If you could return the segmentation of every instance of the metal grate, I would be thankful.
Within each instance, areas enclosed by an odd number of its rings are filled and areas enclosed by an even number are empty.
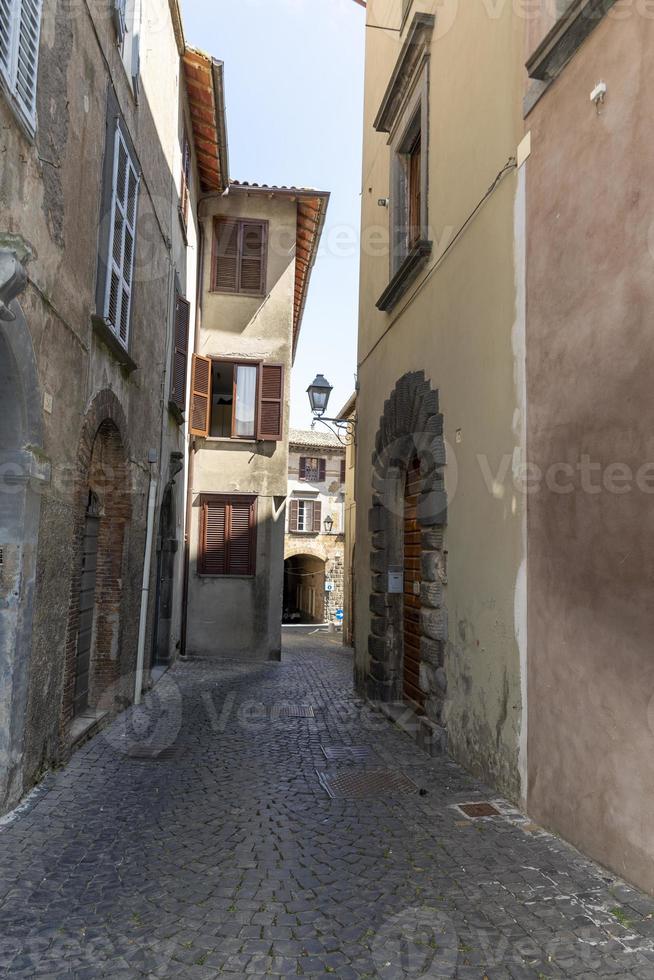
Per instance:
[[[316,770],[320,783],[332,799],[360,800],[418,793],[418,787],[402,773],[396,770],[386,769],[371,769],[369,770],[354,770],[332,773]]]
[[[331,762],[350,763],[364,763],[370,761],[379,761],[379,757],[373,749],[367,746],[321,746],[324,755],[327,760]]]
[[[313,707],[309,705],[281,704],[283,705],[274,705],[271,711],[271,717],[274,721],[276,719],[293,718],[314,718],[315,716]]]
[[[501,815],[499,810],[490,803],[471,803],[458,805],[458,809],[469,818],[476,819]]]

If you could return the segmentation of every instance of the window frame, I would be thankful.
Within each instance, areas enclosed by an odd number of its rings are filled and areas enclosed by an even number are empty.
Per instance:
[[[281,362],[276,362],[260,359],[234,358],[193,353],[191,379],[190,434],[194,437],[216,440],[246,443],[258,442],[284,442],[286,428],[286,365]],[[257,380],[255,396],[255,423],[253,436],[211,436],[211,421],[213,406],[213,366],[216,362],[240,366],[257,368]],[[197,365],[199,361],[210,362],[208,385],[208,391],[201,390],[196,384]],[[279,372],[279,397],[266,394],[266,384],[270,382],[270,376],[266,377],[266,371]],[[264,428],[268,420],[266,408],[273,403],[277,409],[279,428],[273,432]],[[195,404],[195,397],[206,400],[206,405],[202,407],[207,425],[207,429],[201,429],[199,425],[194,423],[197,414]],[[234,433],[234,415],[237,399],[233,396],[231,433]]]
[[[390,274],[391,280],[421,242],[429,241],[428,191],[429,143],[429,76],[428,65],[424,65],[416,81],[412,97],[405,107],[396,127],[391,142],[391,206],[389,211],[391,251],[390,258]],[[412,215],[411,174],[412,153],[418,139],[420,140],[420,165],[419,212],[416,233],[412,235],[411,220]]]
[[[19,64],[21,48],[21,29],[23,8],[28,0],[4,0],[9,14],[7,57],[7,66],[0,62],[0,85],[6,96],[9,105],[31,140],[35,137],[37,128],[37,97],[40,56],[40,45],[43,15],[43,0],[30,0],[36,8],[36,33],[33,39],[35,53],[32,99],[29,105],[19,91]]]
[[[234,429],[236,402],[236,373],[234,369],[234,376],[232,386],[233,393],[231,419],[231,436],[209,436],[210,439],[226,439],[237,442],[249,442],[256,441],[259,421],[259,397],[261,378],[261,366],[264,362],[259,359],[250,360],[241,358],[217,357],[211,356],[212,368],[212,380],[213,378],[213,365],[218,364],[230,364],[235,369],[239,366],[248,367],[257,367],[257,377],[255,398],[254,436],[234,436]],[[213,399],[210,405],[209,427],[211,432],[211,420],[213,412]]]
[[[300,481],[312,484],[317,484],[326,482],[326,477],[327,461],[326,457],[320,456],[315,457],[311,456],[301,455],[299,462],[299,477]],[[309,476],[309,472],[314,473],[316,471],[309,471],[307,465],[308,461],[314,461],[318,464],[317,477]]]
[[[322,501],[318,494],[314,497],[302,497],[294,496],[290,498],[288,512],[288,534],[309,535],[315,536],[322,533]],[[299,517],[300,505],[305,505],[311,504],[311,518],[309,522],[310,526],[307,528],[299,528]],[[293,522],[292,507],[295,503],[298,508],[298,526],[293,528]],[[315,526],[316,508],[320,509],[319,510],[320,527],[317,531]]]
[[[211,226],[212,244],[211,251],[210,292],[216,294],[257,298],[263,297],[267,294],[268,264],[269,223],[268,219],[237,217],[226,215],[214,215]],[[221,224],[233,224],[238,227],[237,264],[236,284],[234,289],[220,288],[217,284],[217,264],[219,260],[217,247],[218,243],[218,229]],[[259,290],[245,290],[241,288],[241,280],[243,257],[243,242],[244,228],[248,225],[257,225],[261,227],[262,240],[261,259],[261,277]]]
[[[197,559],[197,577],[215,579],[252,579],[256,577],[257,571],[257,540],[258,496],[253,494],[222,494],[202,493],[199,498],[200,511],[199,530],[199,539]],[[226,571],[222,573],[207,572],[205,569],[207,508],[210,503],[231,507],[235,502],[242,504],[248,503],[250,507],[249,520],[249,569],[248,573]],[[228,568],[229,560],[229,543],[230,539],[226,530],[225,539],[225,567]],[[227,511],[224,523],[227,529]]]

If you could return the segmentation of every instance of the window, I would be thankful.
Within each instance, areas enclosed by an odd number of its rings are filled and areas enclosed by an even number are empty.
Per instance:
[[[421,133],[418,132],[407,154],[408,206],[408,249],[413,248],[421,238],[422,219],[421,214]]]
[[[289,522],[289,531],[292,533],[310,533],[315,534],[321,532],[321,522],[322,506],[320,501],[314,500],[297,499],[293,498],[290,503]]]
[[[346,459],[344,456],[340,461],[340,481],[343,485],[346,481]]]
[[[182,152],[182,167],[181,184],[180,207],[180,212],[185,229],[188,224],[188,219],[190,195],[191,163],[191,147],[187,132],[185,130],[183,139]]]
[[[127,0],[113,0],[113,5],[112,9],[114,24],[118,41],[121,46],[127,32],[127,16],[126,12]]]
[[[103,315],[113,332],[124,347],[128,348],[131,310],[139,186],[141,180],[118,119],[116,124],[113,146],[113,164],[111,180],[110,229],[107,254],[107,270],[104,294]]]
[[[208,576],[253,576],[256,572],[256,497],[248,496],[239,497],[201,496],[200,545],[198,563],[198,574]]]
[[[307,457],[300,457],[299,472],[299,476],[300,480],[312,483],[323,483],[326,479],[326,459]]]
[[[42,6],[42,0],[0,0],[0,73],[11,102],[32,135],[36,128],[36,98],[40,33]]]
[[[212,271],[212,291],[219,292],[259,296],[265,293],[267,242],[267,222],[262,222],[216,218],[214,225],[214,233]]]
[[[254,439],[265,441],[280,441],[283,437],[284,405],[284,367],[280,364],[261,364],[257,362],[219,360],[193,355],[192,379],[191,433],[198,436],[219,438]]]
[[[190,325],[190,303],[177,292],[176,298],[174,332],[174,345],[171,390],[171,401],[183,412],[185,408],[189,329]]]
[[[397,269],[417,245],[427,235],[423,211],[423,155],[422,106],[415,111],[403,137],[396,148],[393,168],[396,191],[392,212],[394,251],[394,264]]]
[[[142,0],[113,0],[114,8],[114,22],[122,59],[127,75],[131,82],[134,97],[138,99],[140,83],[140,40],[142,13]]]

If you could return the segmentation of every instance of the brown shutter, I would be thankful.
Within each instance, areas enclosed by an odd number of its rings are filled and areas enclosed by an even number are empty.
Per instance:
[[[293,498],[290,502],[290,513],[289,528],[290,532],[298,532],[299,518],[299,501]]]
[[[241,227],[241,243],[239,292],[261,295],[265,290],[265,225],[258,223],[243,223]]]
[[[206,575],[223,575],[227,573],[226,543],[227,533],[227,504],[216,500],[207,500],[203,502],[200,559],[200,573]]]
[[[190,320],[190,303],[178,294],[176,300],[174,336],[174,353],[171,390],[171,399],[183,412],[185,408],[188,344],[188,340]]]
[[[326,459],[319,459],[319,482],[325,482],[326,478]]]
[[[342,484],[346,482],[346,459],[342,458],[340,462],[340,481]]]
[[[191,406],[190,431],[192,435],[208,437],[210,428],[211,406],[211,390],[212,362],[210,358],[194,354],[192,364]]]
[[[234,293],[238,292],[239,264],[239,235],[240,227],[238,222],[222,219],[216,219],[214,226],[214,242],[213,265],[212,287],[214,291]]]
[[[306,457],[300,457],[299,466],[299,479],[302,481],[306,481],[306,467],[307,461]]]
[[[320,501],[315,501],[313,504],[313,529],[314,533],[320,533],[322,529],[322,506]]]
[[[284,404],[284,366],[280,364],[263,364],[260,369],[259,385],[258,440],[279,441],[283,438]]]
[[[254,503],[250,500],[239,501],[235,500],[229,504],[228,549],[228,574],[233,575],[253,575],[255,567],[253,539],[254,541]]]

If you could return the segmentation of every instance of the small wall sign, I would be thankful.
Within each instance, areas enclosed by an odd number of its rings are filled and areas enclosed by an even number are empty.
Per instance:
[[[334,582],[328,580],[325,584],[325,592],[330,593],[335,591],[335,586]]]
[[[388,575],[388,594],[396,595],[399,594],[403,594],[404,590],[404,574],[403,570],[389,570]]]

